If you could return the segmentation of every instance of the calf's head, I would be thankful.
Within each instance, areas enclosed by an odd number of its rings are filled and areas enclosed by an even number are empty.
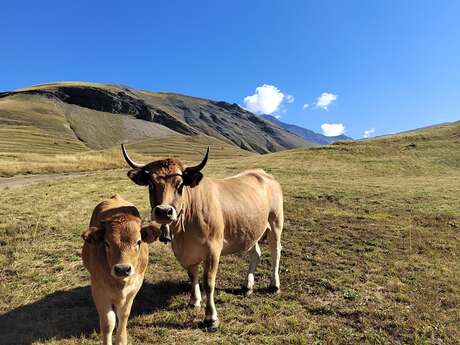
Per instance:
[[[156,240],[160,231],[153,226],[149,226],[141,228],[141,220],[137,217],[130,215],[118,215],[101,222],[100,227],[91,227],[81,235],[86,242],[97,244],[104,244],[106,259],[112,276],[118,279],[124,279],[137,273],[140,261],[140,255],[144,252],[148,250],[147,245]]]
[[[125,159],[132,169],[128,171],[128,177],[137,184],[149,187],[149,194],[151,209],[151,219],[161,224],[169,224],[177,220],[182,208],[182,193],[184,187],[188,187],[193,188],[198,185],[203,177],[201,171],[207,163],[209,151],[209,146],[202,161],[198,165],[191,167],[185,167],[183,163],[179,160],[170,158],[155,161],[144,165],[135,162],[129,157],[122,143],[122,151]]]

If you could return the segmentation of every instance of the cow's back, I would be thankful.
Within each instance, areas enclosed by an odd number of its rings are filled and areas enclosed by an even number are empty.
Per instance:
[[[131,203],[123,199],[119,194],[116,194],[111,197],[101,202],[97,205],[93,211],[90,222],[90,226],[99,227],[101,222],[115,216],[119,214],[130,214],[140,218],[139,212],[135,206]]]

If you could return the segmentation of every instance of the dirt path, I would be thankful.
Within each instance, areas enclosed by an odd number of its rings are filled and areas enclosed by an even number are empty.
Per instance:
[[[0,178],[0,191],[4,190],[8,190],[15,189],[35,184],[55,181],[79,177],[95,175],[102,172],[107,172],[108,170],[102,171],[80,172],[74,172],[55,174],[28,175],[22,175],[9,178]]]

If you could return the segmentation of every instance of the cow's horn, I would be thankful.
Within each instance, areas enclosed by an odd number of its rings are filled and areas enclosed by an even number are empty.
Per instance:
[[[192,171],[196,171],[194,172],[200,171],[204,168],[207,162],[208,158],[209,150],[210,150],[209,145],[206,152],[206,153],[202,161],[197,165],[193,167],[187,167],[187,170]]]
[[[124,144],[121,144],[122,152],[124,157],[126,161],[129,165],[130,166],[134,169],[139,168],[141,168],[145,165],[137,163],[132,160],[129,156],[124,146]]]

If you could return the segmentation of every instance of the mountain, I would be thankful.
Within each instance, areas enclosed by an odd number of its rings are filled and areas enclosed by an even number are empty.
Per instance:
[[[284,123],[273,116],[269,115],[261,115],[262,118],[284,129],[301,137],[307,141],[315,144],[324,145],[332,143],[338,141],[344,141],[353,140],[352,138],[344,135],[334,136],[330,137],[317,133],[313,131],[296,125]]]
[[[75,150],[84,148],[95,149],[105,149],[126,141],[130,142],[153,138],[162,138],[176,135],[212,137],[220,141],[252,152],[265,153],[312,145],[302,138],[243,109],[236,104],[193,97],[172,93],[151,92],[118,85],[75,82],[63,82],[34,86],[14,91],[0,93],[0,125],[20,132],[26,128],[32,128],[36,136],[53,136],[59,145],[66,145]]]

